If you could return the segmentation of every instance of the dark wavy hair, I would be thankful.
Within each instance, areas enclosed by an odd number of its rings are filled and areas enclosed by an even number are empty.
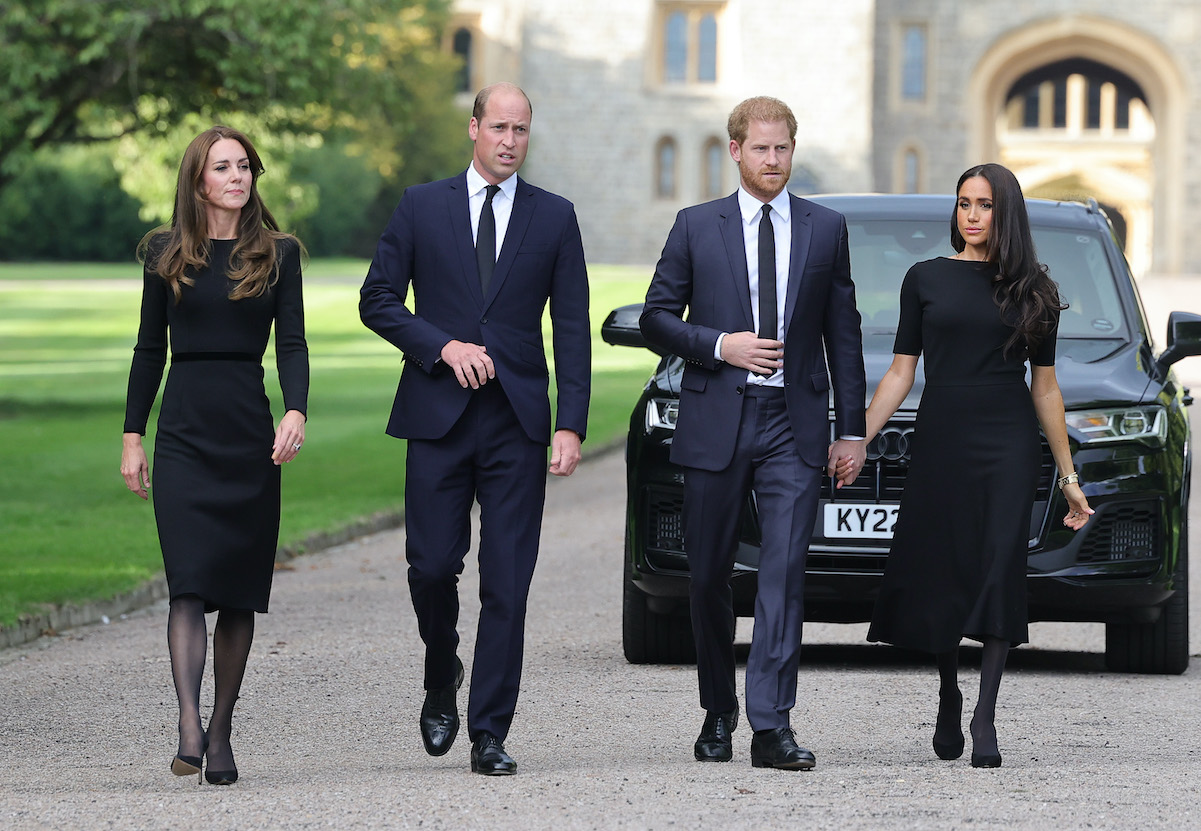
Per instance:
[[[259,177],[264,171],[259,155],[246,135],[234,129],[217,125],[206,130],[193,139],[183,155],[178,175],[174,212],[170,225],[154,229],[143,238],[138,247],[139,256],[170,286],[177,304],[181,296],[181,285],[193,285],[189,272],[206,266],[212,254],[203,189],[203,178],[209,151],[218,140],[229,139],[239,142],[246,152],[251,174],[250,196],[240,215],[236,243],[231,256],[231,270],[227,277],[237,283],[228,296],[234,300],[263,295],[278,280],[277,241],[296,238],[280,231],[276,220],[264,204],[257,187]]]
[[[1010,170],[999,164],[987,163],[970,168],[960,176],[956,188],[956,200],[950,221],[952,246],[959,253],[965,249],[966,243],[957,225],[959,194],[966,180],[980,176],[989,183],[992,193],[992,218],[987,243],[986,261],[998,264],[999,270],[994,287],[994,300],[999,308],[1001,318],[1016,329],[1003,346],[1006,357],[1016,348],[1022,348],[1027,356],[1033,353],[1055,325],[1056,313],[1068,307],[1060,301],[1057,284],[1049,278],[1047,266],[1038,261],[1024,197],[1017,179]]]

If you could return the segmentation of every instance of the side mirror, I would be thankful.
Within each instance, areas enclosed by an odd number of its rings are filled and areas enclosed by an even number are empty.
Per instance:
[[[1169,316],[1167,328],[1167,348],[1155,361],[1165,373],[1171,365],[1185,357],[1201,355],[1201,315],[1179,311],[1172,311]]]
[[[667,354],[647,342],[641,333],[639,322],[643,307],[642,303],[636,303],[616,308],[609,313],[602,325],[601,329],[602,339],[610,345],[615,345],[646,348],[662,356]]]

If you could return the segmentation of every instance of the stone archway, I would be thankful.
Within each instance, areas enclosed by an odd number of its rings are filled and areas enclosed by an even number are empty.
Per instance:
[[[1064,147],[1059,159],[1043,158],[1041,176],[1035,176],[1033,162],[1020,178],[1042,191],[1042,186],[1074,176],[1096,188],[1099,200],[1124,204],[1123,210],[1136,214],[1142,209],[1146,240],[1131,240],[1131,251],[1142,250],[1138,270],[1179,274],[1184,262],[1184,188],[1182,175],[1185,157],[1185,115],[1187,106],[1184,76],[1163,45],[1140,30],[1111,20],[1081,15],[1065,15],[1039,21],[1005,33],[986,50],[969,79],[969,157],[982,160],[1002,160],[1002,141],[1008,95],[1017,81],[1040,67],[1080,58],[1109,66],[1133,80],[1141,89],[1156,129],[1150,143],[1150,165],[1143,182],[1108,171],[1090,169]],[[1143,209],[1134,196],[1142,186],[1146,193]]]

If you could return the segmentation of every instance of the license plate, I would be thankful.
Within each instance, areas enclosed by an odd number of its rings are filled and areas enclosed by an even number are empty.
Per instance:
[[[874,504],[828,503],[824,507],[824,537],[829,538],[864,539],[892,539],[893,529],[899,510],[899,504]]]

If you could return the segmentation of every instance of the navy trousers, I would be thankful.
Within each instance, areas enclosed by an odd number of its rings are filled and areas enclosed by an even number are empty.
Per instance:
[[[698,657],[698,672],[701,707],[714,713],[738,709],[735,681],[734,618],[730,582],[737,545],[740,514],[750,489],[754,489],[762,535],[752,643],[746,669],[746,712],[751,728],[761,730],[789,726],[789,714],[795,703],[804,610],[803,599],[807,551],[815,522],[822,470],[805,464],[797,454],[782,389],[747,387],[733,460],[726,469],[716,472],[687,468],[684,479],[684,541],[691,575],[690,606]]]
[[[427,690],[449,685],[454,681],[459,609],[457,585],[470,544],[470,512],[477,499],[481,509],[479,552],[481,610],[471,674],[467,721],[471,739],[486,731],[504,741],[512,720],[519,692],[527,598],[538,551],[546,483],[546,446],[528,439],[498,381],[492,380],[476,391],[463,415],[447,435],[437,440],[408,440],[405,495],[406,553],[410,591],[421,637],[426,645],[424,684]]]

